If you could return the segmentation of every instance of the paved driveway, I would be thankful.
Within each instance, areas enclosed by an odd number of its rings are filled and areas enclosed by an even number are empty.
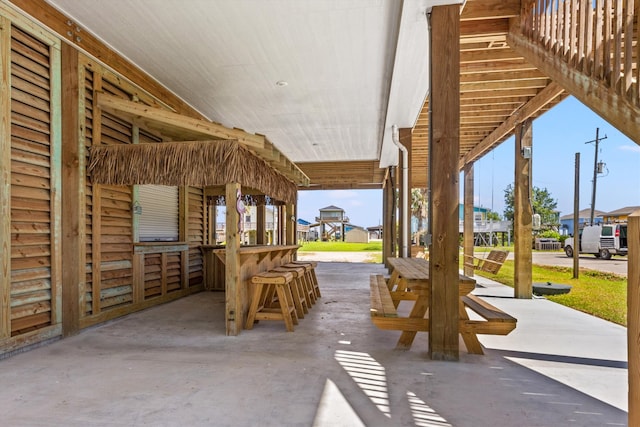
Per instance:
[[[583,255],[579,257],[579,267],[584,268],[627,276],[627,272],[628,264],[627,257],[614,256],[609,260],[599,259],[592,255]],[[533,252],[533,264],[572,267],[573,265],[573,258],[569,258],[562,252]],[[513,254],[511,251],[508,258],[513,259]]]
[[[298,252],[298,260],[312,260],[326,262],[371,262],[374,258],[375,252]],[[598,259],[591,255],[581,255],[579,262],[580,267],[595,270],[627,276],[627,257],[614,256],[609,260]],[[573,259],[568,257],[562,252],[533,252],[533,263],[539,265],[545,265],[571,267],[573,266]],[[486,255],[485,253],[476,253],[476,257],[482,257]],[[514,259],[512,250],[509,254],[508,259]]]

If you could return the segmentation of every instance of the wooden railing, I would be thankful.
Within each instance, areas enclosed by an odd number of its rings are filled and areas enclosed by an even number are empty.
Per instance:
[[[640,106],[640,71],[638,65],[640,54],[638,15],[638,0],[523,0],[522,32],[530,41],[543,47],[553,55],[557,56],[588,77],[600,81],[636,106]]]

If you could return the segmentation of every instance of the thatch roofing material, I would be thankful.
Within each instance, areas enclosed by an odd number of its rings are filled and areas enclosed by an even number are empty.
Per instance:
[[[91,147],[90,152],[89,172],[93,183],[112,185],[139,185],[146,184],[205,187],[211,185],[222,185],[235,182],[258,190],[274,198],[293,204],[296,199],[297,185],[273,169],[267,163],[233,140],[217,140],[210,141],[169,142],[145,144],[104,145]]]

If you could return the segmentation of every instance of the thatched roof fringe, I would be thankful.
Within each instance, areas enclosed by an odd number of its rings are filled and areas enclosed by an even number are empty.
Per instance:
[[[129,144],[93,146],[90,150],[89,174],[94,183],[113,185],[136,185],[151,184],[173,186],[188,186],[203,187],[211,185],[222,185],[234,182],[256,189],[270,196],[288,203],[295,203],[298,186],[275,170],[267,163],[233,140],[218,140],[211,141],[170,142],[128,145]]]

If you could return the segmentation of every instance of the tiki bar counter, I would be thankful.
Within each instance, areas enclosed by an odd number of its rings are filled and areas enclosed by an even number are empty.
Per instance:
[[[164,297],[174,289],[181,289],[185,295],[200,290],[225,290],[226,334],[237,335],[244,327],[250,304],[251,280],[253,276],[294,261],[298,247],[295,243],[295,208],[298,185],[308,185],[308,178],[262,136],[220,126],[140,103],[125,100],[102,93],[96,93],[97,105],[119,119],[143,124],[151,135],[154,131],[173,136],[171,141],[150,141],[145,138],[128,144],[103,144],[90,146],[87,170],[94,188],[132,188],[131,212],[133,224],[132,293],[140,300],[152,294]],[[165,241],[143,241],[144,227],[134,226],[144,216],[156,218],[161,227],[162,213],[168,208],[158,199],[140,205],[139,200],[149,187],[178,188],[178,215],[179,229],[176,236],[163,236]],[[248,245],[249,234],[244,231],[245,213],[250,205],[256,212],[256,232],[250,236],[253,244]],[[225,224],[217,224],[217,213],[224,207]],[[267,228],[265,214],[268,205],[271,210],[271,226]],[[137,134],[143,135],[141,127]]]

